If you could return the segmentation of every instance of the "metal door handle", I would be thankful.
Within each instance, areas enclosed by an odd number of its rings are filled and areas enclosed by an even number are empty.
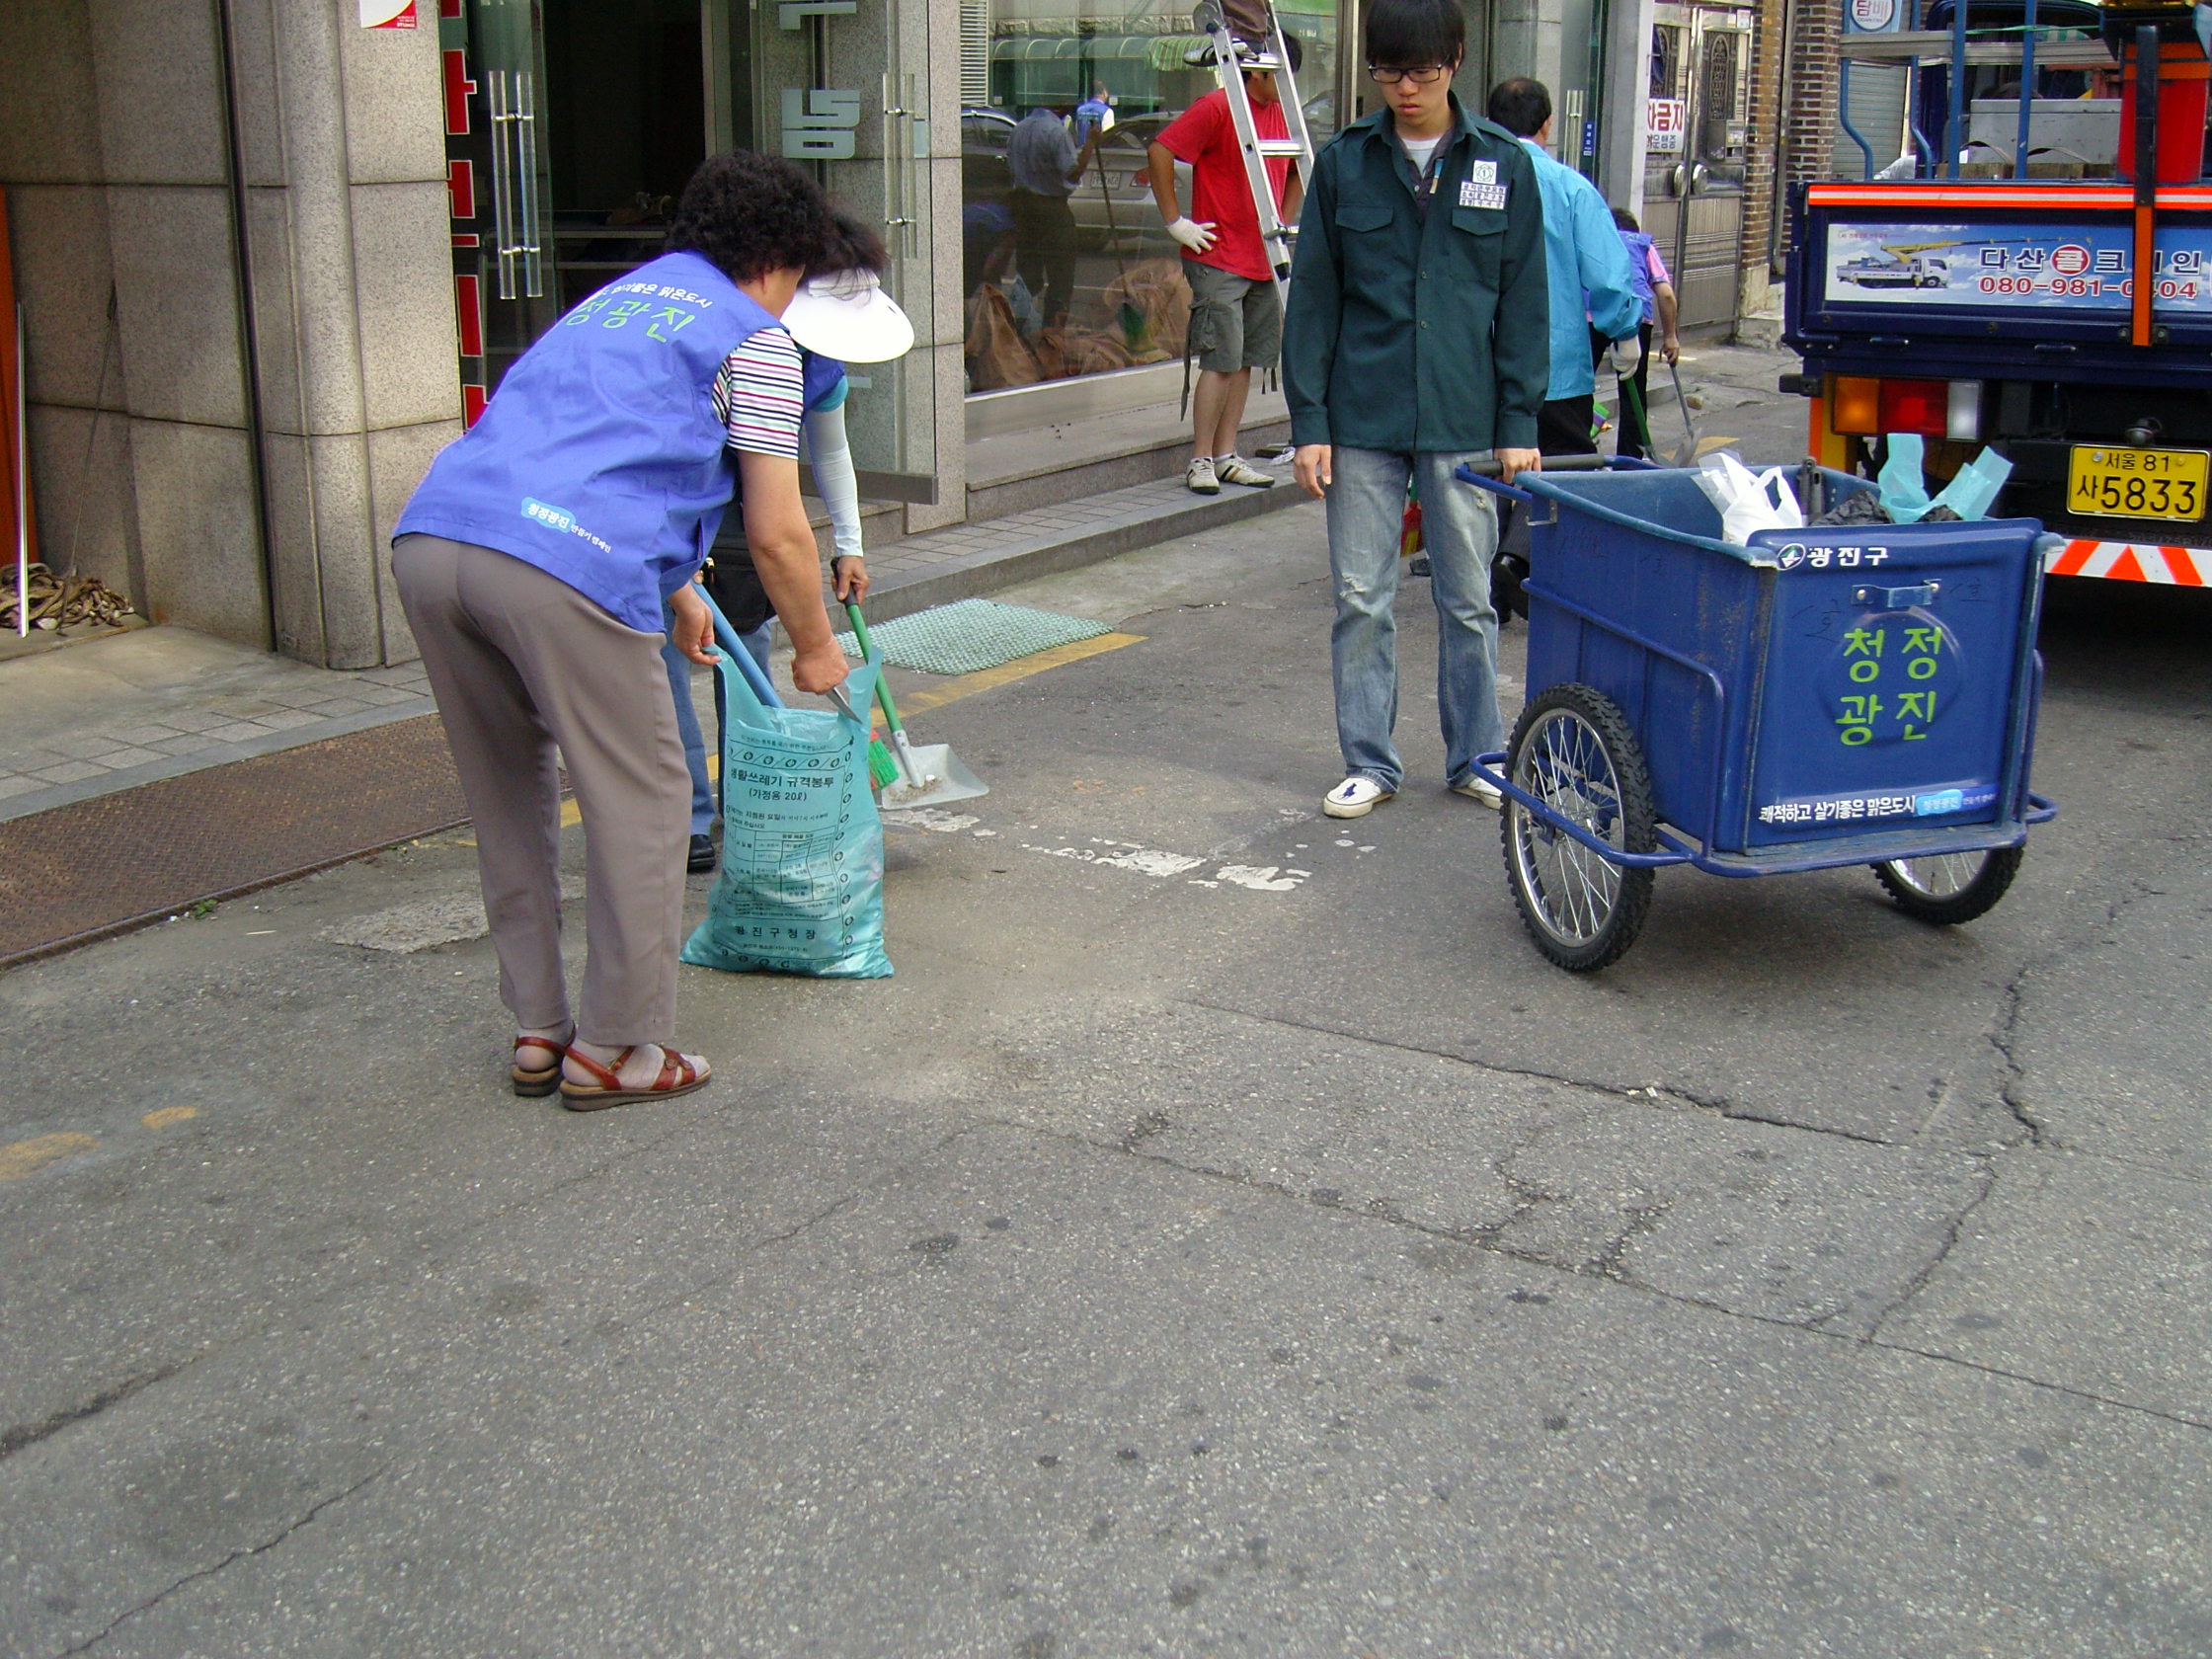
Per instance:
[[[490,143],[493,184],[494,243],[498,266],[499,298],[512,300],[516,297],[514,262],[515,250],[514,189],[508,146],[508,131],[515,118],[509,100],[508,71],[495,68],[486,71],[486,89],[490,119]]]
[[[537,140],[534,105],[534,75],[526,70],[515,72],[517,94],[515,170],[518,175],[519,233],[518,248],[523,260],[523,293],[529,297],[539,297],[544,291],[543,285],[537,187]]]

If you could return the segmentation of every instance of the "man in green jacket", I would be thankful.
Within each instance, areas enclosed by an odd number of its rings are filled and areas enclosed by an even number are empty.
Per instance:
[[[1460,462],[1495,459],[1504,478],[1538,467],[1537,426],[1548,379],[1548,317],[1541,201],[1529,154],[1509,132],[1464,111],[1451,89],[1463,56],[1464,19],[1457,0],[1374,0],[1364,31],[1368,65],[1385,108],[1349,125],[1317,156],[1303,214],[1286,318],[1283,363],[1299,485],[1325,504],[1337,607],[1331,642],[1339,741],[1347,776],[1323,800],[1329,817],[1359,818],[1395,794],[1404,774],[1391,738],[1397,705],[1394,614],[1400,523],[1410,477],[1421,501],[1440,634],[1439,696],[1448,788],[1495,808],[1497,792],[1470,774],[1475,755],[1505,747],[1495,688],[1495,618],[1488,582],[1498,529],[1492,497],[1452,477]]]

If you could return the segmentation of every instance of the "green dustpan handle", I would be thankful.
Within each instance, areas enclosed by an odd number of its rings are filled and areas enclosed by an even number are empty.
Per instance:
[[[864,661],[875,662],[876,658],[859,605],[854,601],[847,599],[844,605]],[[875,693],[893,733],[903,735],[904,730],[885,677],[879,666],[875,683]]]
[[[1622,375],[1619,381],[1636,425],[1639,444],[1647,455],[1654,447],[1647,417],[1633,380]]]

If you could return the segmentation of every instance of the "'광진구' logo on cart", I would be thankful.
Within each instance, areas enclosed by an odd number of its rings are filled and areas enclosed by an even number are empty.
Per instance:
[[[1831,568],[1847,569],[1879,566],[1888,558],[1890,550],[1885,547],[1839,546],[1835,547],[1808,547],[1803,544],[1788,544],[1777,550],[1777,564],[1784,572],[1804,568],[1819,570]]]

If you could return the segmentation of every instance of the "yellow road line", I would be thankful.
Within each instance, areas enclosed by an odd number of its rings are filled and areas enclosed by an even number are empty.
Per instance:
[[[904,716],[908,711],[924,712],[1064,666],[1142,642],[1145,637],[1115,632],[1039,652],[999,666],[959,676],[937,686],[927,687],[896,698]]]
[[[147,1127],[158,1129],[195,1118],[197,1114],[197,1107],[182,1106],[157,1109],[144,1115],[140,1121]]]
[[[1143,642],[1144,637],[1118,631],[1038,652],[989,669],[968,673],[895,698],[903,715],[932,711],[962,699],[1058,668]],[[560,820],[562,828],[572,828],[581,823],[580,810],[573,798],[564,802]],[[719,776],[719,757],[710,750],[707,760],[710,777]]]
[[[0,1182],[20,1179],[52,1162],[96,1148],[101,1144],[94,1136],[73,1132],[62,1132],[40,1136],[0,1146]]]

